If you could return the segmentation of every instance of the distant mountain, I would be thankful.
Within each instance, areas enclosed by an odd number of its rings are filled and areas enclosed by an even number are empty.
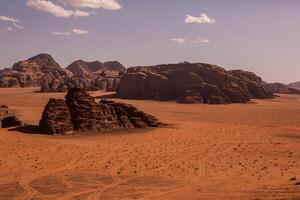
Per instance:
[[[126,69],[123,65],[116,61],[104,63],[98,61],[92,62],[85,62],[81,60],[75,61],[65,69],[58,64],[50,54],[40,54],[26,60],[15,63],[11,68],[0,70],[0,88],[35,87],[41,87],[41,92],[64,92],[73,87],[80,87],[89,90],[115,90],[119,83],[121,72],[124,72]]]
[[[51,81],[47,81],[43,82],[41,89],[42,92],[66,92],[69,88],[78,87],[83,88],[91,91],[102,90],[115,91],[118,86],[120,80],[120,76],[126,71],[126,68],[120,63],[116,61],[108,62],[103,63],[98,61],[88,62],[82,60],[78,60],[71,63],[71,64],[65,69],[74,75],[62,81],[58,81],[55,79],[51,79]]]
[[[86,62],[82,60],[77,60],[72,63],[66,68],[74,74],[79,75],[86,75],[98,72],[99,73],[100,73],[104,71],[114,71],[119,73],[120,72],[124,72],[126,69],[122,64],[116,61],[107,62],[103,63],[98,61],[90,62]]]
[[[299,90],[295,88],[290,87],[282,83],[264,83],[264,85],[263,85],[266,91],[271,93],[286,94],[300,94],[300,90]]]
[[[7,68],[3,70],[0,70],[0,87],[37,87],[41,86],[41,82],[42,78],[45,74],[57,77],[61,76],[65,76],[65,72],[63,68],[61,68],[59,64],[55,61],[51,55],[45,54],[40,54],[26,60],[15,63],[11,68]]]
[[[298,89],[300,90],[300,81],[296,82],[294,82],[287,85],[288,87]]]

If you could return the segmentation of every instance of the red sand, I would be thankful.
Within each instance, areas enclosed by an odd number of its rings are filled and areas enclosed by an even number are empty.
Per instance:
[[[283,95],[279,98],[268,100],[261,100],[248,104],[239,104],[212,106],[208,105],[180,105],[173,102],[141,101],[121,101],[133,104],[142,110],[160,118],[164,122],[171,124],[170,127],[144,130],[131,130],[112,133],[69,136],[49,136],[34,134],[28,134],[26,129],[9,130],[5,129],[0,130],[0,199],[81,199],[106,199],[110,200],[121,199],[270,199],[300,199],[300,179],[300,96],[292,95]],[[5,104],[16,111],[25,122],[38,124],[44,106],[50,97],[63,98],[65,94],[41,94],[32,89],[0,89],[0,104]],[[93,96],[99,96],[108,93],[94,92]]]

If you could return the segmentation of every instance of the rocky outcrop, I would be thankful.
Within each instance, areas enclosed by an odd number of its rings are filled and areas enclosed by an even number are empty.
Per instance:
[[[261,78],[250,72],[246,72],[241,70],[227,71],[219,66],[201,63],[192,64],[184,62],[184,63],[146,67],[137,67],[129,68],[126,73],[122,78],[117,93],[118,97],[129,99],[142,99],[165,100],[176,100],[180,103],[202,103],[215,104],[238,103],[244,103],[248,101],[252,98],[257,98],[261,99],[269,96],[263,88]]]
[[[77,87],[85,89],[89,91],[105,90],[110,91],[115,91],[120,81],[120,76],[125,72],[126,68],[118,62],[114,61],[112,62],[102,63],[98,61],[90,62],[85,62],[81,60],[78,60],[69,65],[66,70],[73,74],[70,76],[62,76],[64,77],[59,79],[57,78],[47,78],[48,81],[43,81],[41,92],[66,92],[69,88]]]
[[[4,88],[17,87],[37,87],[41,86],[44,74],[45,75],[57,77],[57,75],[63,73],[63,69],[59,65],[50,55],[46,54],[40,54],[27,60],[18,62],[14,64],[12,68],[7,68],[0,71],[0,87]]]
[[[64,100],[56,99],[50,99],[46,106],[42,115],[42,118],[39,123],[39,127],[44,133],[51,134],[67,134],[73,131],[73,128],[71,120],[71,116],[68,108],[65,101]]]
[[[114,72],[118,74],[120,72],[125,72],[126,70],[126,68],[120,63],[116,61],[107,62],[103,63],[98,61],[88,62],[86,62],[82,60],[77,60],[70,64],[66,69],[67,69],[73,73],[75,75],[89,75],[93,73],[101,73],[105,71],[107,72],[108,71],[112,73]]]
[[[50,134],[66,134],[72,131],[102,131],[126,128],[137,128],[156,127],[161,125],[157,118],[136,109],[134,106],[122,103],[118,103],[113,101],[101,100],[99,103],[95,102],[94,98],[88,94],[85,90],[78,88],[71,88],[66,96],[66,100],[51,99],[46,106],[41,119],[39,127],[42,132]]]
[[[300,90],[299,90],[295,88],[291,88],[284,84],[280,83],[264,83],[264,85],[263,85],[266,91],[270,93],[287,94],[300,94]]]
[[[0,108],[0,128],[7,128],[11,127],[22,126],[23,124],[23,122],[9,110],[8,106],[4,105],[1,105]]]
[[[14,64],[12,68],[7,68],[3,70],[0,70],[0,88],[35,87],[41,87],[41,92],[66,92],[69,88],[76,87],[81,87],[91,91],[98,90],[102,90],[115,91],[120,81],[120,76],[127,70],[123,65],[116,61],[102,63],[97,61],[93,62],[85,62],[81,60],[75,61],[65,69],[61,68],[59,64],[48,54],[40,54],[27,60],[18,62],[19,63]]]
[[[294,82],[287,85],[289,88],[293,88],[299,90],[300,90],[300,81],[298,82]]]

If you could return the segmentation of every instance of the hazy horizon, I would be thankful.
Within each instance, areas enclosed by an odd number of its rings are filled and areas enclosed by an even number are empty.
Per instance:
[[[63,68],[78,59],[89,61],[98,60],[102,62],[113,60],[117,60],[127,67],[142,65],[151,65],[184,62],[204,62],[218,65],[227,69],[241,69],[251,71],[262,77],[265,81],[287,83],[300,81],[300,73],[298,53],[300,49],[299,27],[300,17],[300,1],[290,0],[254,0],[250,1],[230,0],[175,0],[171,2],[166,0],[155,1],[137,0],[104,0],[100,1],[82,0],[2,0],[0,4],[0,41],[2,45],[0,52],[0,68],[11,67],[15,62],[26,59],[40,53],[49,53]]]

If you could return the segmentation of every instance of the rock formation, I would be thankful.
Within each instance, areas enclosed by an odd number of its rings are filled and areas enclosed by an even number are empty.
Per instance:
[[[102,63],[98,61],[90,62],[86,62],[82,60],[77,60],[69,65],[66,69],[67,69],[73,73],[75,75],[88,75],[94,73],[101,73],[105,71],[110,71],[108,72],[114,73],[125,72],[126,70],[126,68],[120,63],[116,61],[114,61]]]
[[[126,73],[122,78],[117,93],[118,97],[129,99],[142,99],[165,100],[176,100],[180,103],[202,103],[215,104],[238,103],[244,103],[248,101],[252,98],[258,98],[260,99],[269,97],[262,85],[263,83],[260,77],[257,76],[253,73],[240,70],[227,71],[220,67],[213,65],[201,63],[192,64],[186,62],[184,63],[146,67],[137,67],[129,68]]]
[[[9,110],[8,106],[4,105],[1,105],[0,108],[0,128],[6,128],[18,126],[22,126],[23,124],[24,123]]]
[[[300,81],[298,82],[294,82],[287,85],[289,88],[292,88],[300,90]]]
[[[66,100],[50,99],[44,110],[39,127],[42,132],[49,134],[66,134],[72,131],[101,131],[125,128],[135,128],[156,127],[161,125],[157,118],[136,109],[134,106],[122,103],[118,103],[113,101],[101,100],[98,104],[84,89],[76,88],[71,88],[66,96]]]
[[[42,92],[64,92],[71,88],[76,87],[84,88],[89,91],[104,90],[111,91],[115,91],[120,81],[120,76],[125,72],[126,68],[117,61],[102,63],[98,61],[90,62],[85,62],[81,60],[78,60],[69,65],[65,70],[73,75],[71,76],[64,76],[60,79],[54,78],[54,79],[46,77],[48,78],[46,79],[51,81],[43,81],[41,89]]]
[[[7,68],[0,71],[0,87],[4,88],[17,87],[37,87],[41,86],[42,81],[42,77],[46,74],[49,76],[57,77],[59,75],[64,71],[55,61],[50,55],[46,54],[40,54],[27,60],[18,62],[14,64],[12,68]]]
[[[284,84],[280,83],[264,83],[264,85],[263,85],[266,91],[271,93],[286,94],[300,94],[300,90],[296,89],[297,88],[292,88]]]
[[[120,76],[127,70],[123,65],[116,61],[102,63],[97,61],[93,62],[75,61],[65,69],[61,68],[59,64],[48,54],[40,54],[27,60],[18,62],[19,63],[14,64],[12,68],[7,68],[3,70],[0,70],[0,88],[23,87],[41,87],[41,92],[66,92],[69,88],[76,87],[81,87],[90,90],[105,90],[114,91],[118,86],[120,80]]]

